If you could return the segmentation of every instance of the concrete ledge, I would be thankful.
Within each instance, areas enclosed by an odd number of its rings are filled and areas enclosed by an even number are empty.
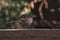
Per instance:
[[[33,29],[10,29],[12,30],[8,29],[0,29],[0,40],[60,40],[60,29],[35,29],[37,30]]]

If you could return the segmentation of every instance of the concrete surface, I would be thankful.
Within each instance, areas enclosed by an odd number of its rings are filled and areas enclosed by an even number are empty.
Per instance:
[[[8,30],[2,30],[4,31],[0,30],[0,40],[60,40],[60,30],[47,30],[41,29],[43,30],[10,30],[6,31]]]

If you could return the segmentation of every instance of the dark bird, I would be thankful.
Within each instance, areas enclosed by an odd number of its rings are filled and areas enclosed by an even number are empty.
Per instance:
[[[36,16],[32,14],[26,15],[28,14],[24,14],[22,15],[18,18],[15,20],[8,22],[11,24],[18,23],[23,27],[25,28],[26,27],[27,29],[28,25],[29,27],[32,22],[33,22],[33,18]]]

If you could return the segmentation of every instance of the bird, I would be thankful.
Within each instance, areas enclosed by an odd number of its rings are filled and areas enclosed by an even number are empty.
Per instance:
[[[32,14],[26,15],[28,14],[24,14],[22,15],[15,20],[9,22],[9,24],[13,24],[18,23],[23,27],[21,28],[28,28],[33,22],[33,18],[36,16]]]

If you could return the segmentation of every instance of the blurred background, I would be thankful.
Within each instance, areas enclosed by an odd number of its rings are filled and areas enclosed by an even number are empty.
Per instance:
[[[59,17],[60,17],[60,14],[58,14],[58,15],[57,14],[55,14],[55,17],[53,13],[55,10],[53,9],[55,6],[53,8],[50,8],[51,7],[50,4],[52,2],[53,5],[53,2],[51,1],[50,0],[48,2],[50,2],[49,4],[49,9],[47,8],[47,10],[52,9],[50,10],[51,12],[49,12],[49,11],[46,12],[46,9],[44,8],[44,6],[43,6],[43,10],[42,11],[43,13],[46,13],[46,14],[44,14],[45,15],[44,17],[46,18],[41,20],[39,13],[37,10],[38,10],[38,8],[42,1],[42,0],[37,0],[35,1],[36,3],[35,5],[34,2],[32,0],[0,0],[0,29],[35,29],[35,28],[48,28],[51,29],[51,28],[60,28],[60,21],[59,20],[60,18]],[[59,12],[56,12],[56,13],[60,13],[60,5],[58,10],[59,10]],[[45,3],[46,7],[48,6]],[[58,17],[58,21],[56,21]],[[57,1],[55,1],[56,3]],[[48,15],[47,13],[49,13]],[[51,15],[52,13],[53,15]],[[60,2],[59,3],[60,4]],[[35,6],[37,6],[35,7]],[[39,16],[37,17],[37,16]],[[46,19],[48,19],[46,20]],[[43,5],[43,4],[42,4]],[[57,7],[56,7],[57,8]],[[57,9],[56,9],[57,10]],[[56,15],[57,15],[57,16]],[[59,15],[59,16],[58,15]],[[55,18],[55,19],[54,18]],[[52,21],[51,21],[52,20]]]

